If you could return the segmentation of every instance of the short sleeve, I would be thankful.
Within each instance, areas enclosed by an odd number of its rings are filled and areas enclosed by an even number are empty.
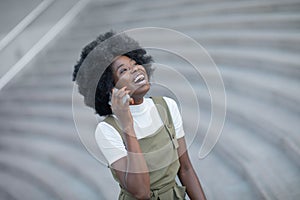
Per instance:
[[[105,122],[100,122],[97,126],[95,133],[95,138],[98,145],[100,149],[107,161],[109,165],[110,165],[121,158],[128,155],[124,145],[123,141],[120,135],[117,131],[117,130],[107,123]]]
[[[183,125],[182,118],[180,113],[176,102],[172,99],[167,97],[163,97],[167,104],[168,105],[173,122],[176,134],[176,138],[178,139],[184,136],[185,134],[183,127]]]

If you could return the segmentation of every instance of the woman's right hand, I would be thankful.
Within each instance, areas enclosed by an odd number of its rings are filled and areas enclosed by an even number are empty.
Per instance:
[[[111,101],[111,108],[113,113],[117,118],[120,124],[120,126],[125,133],[131,132],[133,129],[133,120],[129,107],[129,103],[131,99],[132,98],[126,98],[127,95],[129,97],[130,90],[126,90],[126,87],[124,87],[120,89],[113,88],[112,92]],[[123,100],[126,99],[125,101]]]

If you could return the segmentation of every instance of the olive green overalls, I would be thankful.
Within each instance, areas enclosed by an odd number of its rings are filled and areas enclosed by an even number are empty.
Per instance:
[[[163,126],[161,128],[151,135],[138,140],[143,153],[149,170],[150,180],[151,200],[180,200],[185,199],[185,187],[177,185],[175,179],[180,165],[177,152],[178,144],[176,137],[175,129],[172,120],[168,107],[166,103],[162,97],[151,97],[157,109],[163,122]],[[123,139],[123,134],[114,117],[109,116],[103,120],[113,126],[120,134]],[[119,184],[121,188],[121,191],[119,196],[119,200],[134,200],[136,199]],[[114,170],[109,166],[113,175],[114,179],[119,182]]]

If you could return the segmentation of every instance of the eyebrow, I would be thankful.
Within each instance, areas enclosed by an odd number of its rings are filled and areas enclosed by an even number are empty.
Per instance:
[[[119,68],[125,65],[124,64],[123,62],[122,64],[121,64],[118,66],[117,66],[116,70],[117,72]],[[130,59],[129,63],[133,61],[136,63],[136,61],[132,59]]]
[[[117,70],[125,64],[119,64],[121,65],[117,66],[116,71],[119,71]]]

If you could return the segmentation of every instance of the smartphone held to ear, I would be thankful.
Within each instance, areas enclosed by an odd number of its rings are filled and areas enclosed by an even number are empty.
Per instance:
[[[130,97],[127,93],[122,99],[122,103],[125,104],[128,99],[130,99]],[[114,92],[116,92],[120,89],[115,88],[114,87]],[[110,97],[109,105],[111,105],[111,94]]]
[[[128,99],[130,99],[130,97],[127,93],[122,99],[123,104],[125,104]]]

